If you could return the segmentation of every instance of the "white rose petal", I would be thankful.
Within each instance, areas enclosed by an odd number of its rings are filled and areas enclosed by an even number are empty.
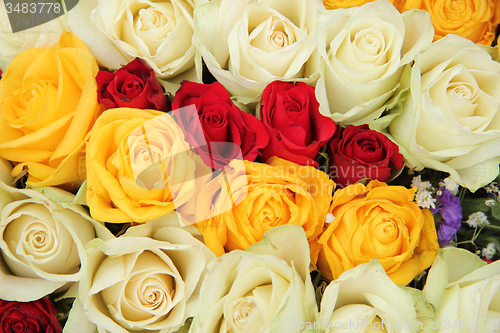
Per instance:
[[[459,323],[464,322],[468,324],[461,327],[464,333],[479,332],[497,332],[500,322],[500,308],[496,300],[500,297],[500,260],[488,265],[471,252],[461,249],[451,247],[442,249],[429,273],[429,277],[424,288],[425,297],[437,308],[436,318],[440,324],[446,321]],[[451,332],[451,326],[439,325],[438,333],[445,332]]]

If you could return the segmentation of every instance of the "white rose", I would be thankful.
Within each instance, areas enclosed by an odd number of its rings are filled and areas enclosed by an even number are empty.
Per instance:
[[[237,0],[215,0],[201,6],[195,10],[195,27],[194,42],[210,71],[239,102],[246,104],[257,101],[258,96],[270,82],[277,80],[304,81],[304,65],[309,58],[315,47],[312,33],[317,10],[325,8],[321,0],[261,0],[257,1]]]
[[[138,57],[145,60],[153,69],[160,78],[171,78],[194,67],[195,48],[192,42],[194,24],[192,15],[194,9],[202,0],[195,1],[191,0],[110,0],[99,0],[98,6],[93,10],[91,18],[94,23],[116,46],[126,57],[129,62]]]
[[[131,331],[172,333],[183,325],[185,321],[197,311],[198,284],[203,280],[203,274],[207,262],[216,257],[204,244],[192,236],[188,231],[171,225],[180,225],[179,213],[173,212],[160,219],[145,224],[129,228],[124,235],[106,242],[100,239],[95,239],[86,246],[88,254],[88,267],[86,276],[80,282],[79,293],[69,317],[66,331],[73,332],[69,329],[78,327],[78,333],[95,332],[97,327],[98,332],[127,333]]]
[[[412,297],[405,289],[397,286],[387,275],[383,266],[374,258],[369,264],[362,264],[343,273],[338,279],[331,282],[326,288],[321,301],[320,323],[325,333],[342,332],[385,332],[416,333],[419,326],[423,328],[423,324],[417,320],[417,314]]]
[[[6,300],[29,301],[38,299],[55,291],[63,291],[68,289],[72,283],[80,280],[85,273],[87,259],[84,247],[86,243],[95,237],[94,225],[104,237],[112,235],[96,222],[91,219],[84,208],[71,202],[76,197],[72,194],[56,188],[42,188],[48,195],[32,190],[22,190],[13,188],[0,181],[0,208],[1,212],[0,223],[0,298]],[[50,198],[57,198],[64,201],[59,204]]]
[[[421,171],[424,167],[449,173],[453,181],[474,191],[495,179],[499,172],[500,154],[500,64],[492,59],[482,47],[464,38],[453,35],[449,35],[435,43],[422,53],[416,56],[414,64],[411,68],[411,78],[410,95],[402,105],[392,110],[390,117],[395,117],[389,125],[389,132],[398,145],[409,167]]]
[[[429,14],[425,11],[415,10],[402,14],[388,1],[381,0],[368,3],[360,7],[323,11],[319,11],[316,26],[316,36],[317,50],[308,65],[308,71],[319,71],[321,76],[316,85],[316,95],[319,102],[321,113],[344,125],[355,125],[366,124],[379,117],[388,106],[395,103],[400,96],[397,90],[405,65],[411,62],[419,51],[431,44],[434,32]]]
[[[239,250],[232,251],[211,262],[200,291],[199,314],[193,319],[192,332],[200,333],[209,332],[318,332],[306,326],[317,321],[317,308],[314,291],[309,272],[309,248],[304,230],[300,226],[286,225],[269,230],[262,241],[253,245],[244,252]]]
[[[438,333],[459,332],[468,333],[476,332],[487,333],[500,331],[500,306],[498,302],[500,298],[500,260],[488,265],[472,253],[466,250],[450,247],[441,250],[429,272],[426,284],[423,291],[427,299],[437,310],[436,317],[437,321],[435,325]]]

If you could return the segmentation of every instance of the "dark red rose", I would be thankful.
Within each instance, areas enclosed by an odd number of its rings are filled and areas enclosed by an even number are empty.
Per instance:
[[[172,109],[177,121],[186,134],[186,139],[190,145],[195,147],[195,151],[199,154],[205,163],[215,169],[223,169],[232,159],[241,157],[246,160],[255,161],[260,149],[268,145],[269,137],[264,125],[255,117],[240,110],[231,100],[229,94],[221,84],[217,82],[210,84],[201,84],[193,82],[184,81],[175,95],[172,105]]]
[[[113,73],[105,71],[99,71],[96,77],[98,88],[98,102],[109,108],[125,107],[143,109],[155,109],[161,111],[167,111],[168,107],[168,101],[161,86],[156,78],[154,71],[148,66],[146,62],[138,58]]]
[[[359,126],[348,126],[331,141],[329,150],[330,164],[330,175],[339,187],[344,187],[365,178],[375,179],[385,182],[390,178],[391,172],[391,163],[394,168],[399,169],[403,167],[403,155],[399,153],[398,146],[390,140],[383,134],[369,129],[368,125],[363,125]]]
[[[317,167],[318,163],[313,160],[319,151],[333,136],[337,127],[333,121],[319,113],[319,104],[316,99],[314,88],[302,82],[297,83],[274,81],[267,86],[263,92],[260,107],[260,118],[265,125],[270,135],[270,141],[267,147],[262,150],[262,154],[265,159],[275,156],[303,165],[311,165]]]
[[[57,319],[57,311],[48,299],[44,298],[31,302],[21,302],[0,300],[0,332],[9,333],[53,333],[62,332],[62,330]]]

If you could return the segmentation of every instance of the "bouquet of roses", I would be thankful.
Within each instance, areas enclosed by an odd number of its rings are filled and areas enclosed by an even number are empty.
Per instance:
[[[497,253],[500,248],[500,54],[497,45],[500,4],[493,0],[323,0],[98,0],[34,2],[3,0],[0,6],[0,245],[0,332],[130,333],[375,332],[499,332],[500,264]]]

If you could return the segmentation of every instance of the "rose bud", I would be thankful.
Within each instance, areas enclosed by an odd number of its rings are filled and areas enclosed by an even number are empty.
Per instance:
[[[137,58],[121,68],[117,71],[113,73],[105,71],[99,71],[96,77],[98,88],[98,102],[109,108],[125,107],[143,109],[155,109],[161,111],[167,111],[168,107],[168,101],[161,86],[156,78],[154,71],[148,66],[146,62]]]
[[[297,83],[274,81],[267,86],[263,93],[260,105],[260,118],[266,127],[270,135],[269,144],[261,151],[265,161],[273,155],[302,165],[308,165],[317,167],[318,163],[314,159],[319,151],[335,133],[337,127],[332,120],[320,114],[318,101],[316,100],[314,88],[302,82]]]
[[[229,164],[230,160],[237,158],[254,161],[259,154],[259,150],[266,146],[270,140],[264,125],[255,117],[240,110],[231,100],[229,94],[221,84],[217,82],[210,84],[201,84],[193,82],[184,81],[174,97],[172,108],[178,123],[185,133],[189,145],[197,147],[196,151],[207,165],[215,169],[222,169]],[[193,113],[197,113],[198,119],[194,118]],[[190,109],[188,105],[195,105]]]
[[[400,154],[398,146],[381,133],[369,129],[368,125],[363,125],[359,126],[349,126],[345,128],[341,135],[337,135],[331,142],[328,150],[330,161],[330,177],[335,181],[338,186],[344,187],[365,178],[374,179],[385,182],[390,178],[391,172],[391,166],[397,169],[403,168],[403,155]]]

